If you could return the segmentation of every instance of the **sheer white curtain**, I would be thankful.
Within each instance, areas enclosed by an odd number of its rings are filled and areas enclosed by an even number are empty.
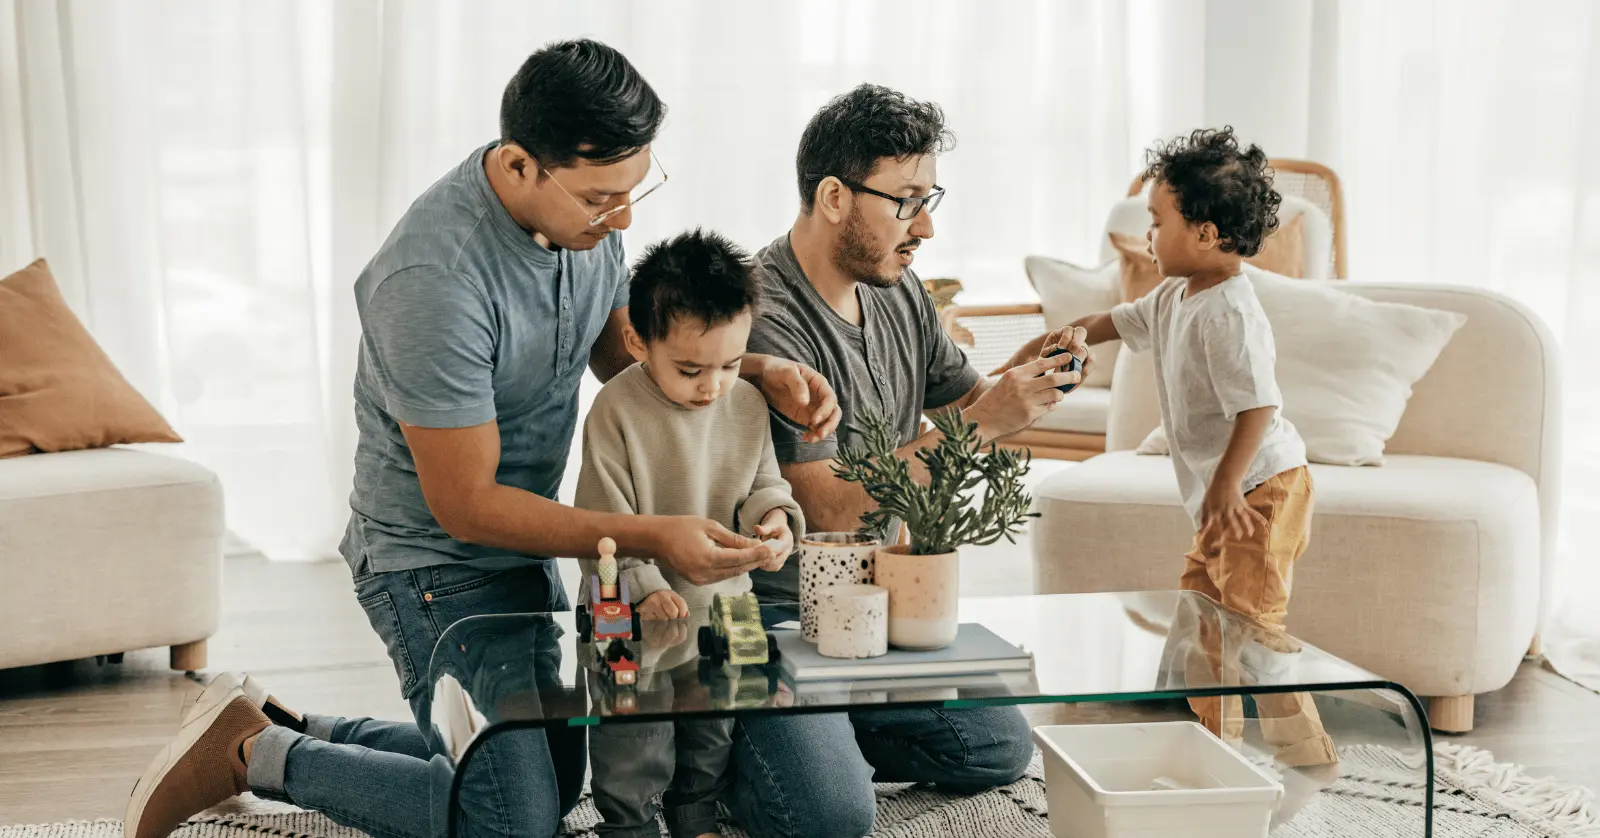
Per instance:
[[[327,467],[341,426],[328,420],[351,386],[330,376],[334,357],[354,345],[352,324],[329,319],[331,280],[328,268],[330,23],[315,3],[282,4],[270,14],[250,14],[247,4],[172,3],[114,4],[9,0],[0,6],[0,66],[7,69],[0,88],[0,164],[9,200],[0,206],[0,249],[9,271],[38,255],[49,258],[69,300],[129,380],[163,411],[188,441],[176,451],[208,464],[224,479],[230,528],[274,556],[301,557],[324,553],[338,531],[340,492]]]
[[[828,97],[866,79],[943,103],[960,142],[940,167],[950,193],[919,263],[923,276],[959,275],[972,302],[1027,297],[1020,257],[1036,251],[1090,261],[1103,220],[1151,138],[1229,121],[1277,155],[1310,157],[1334,165],[1346,183],[1352,276],[1488,286],[1530,303],[1562,338],[1567,379],[1564,557],[1546,648],[1561,669],[1600,687],[1600,470],[1600,400],[1587,385],[1600,371],[1600,308],[1600,165],[1600,11],[1586,0],[1556,0],[1531,8],[1506,0],[1284,0],[1020,0],[582,3],[410,0],[320,2],[0,0],[0,270],[48,256],[77,310],[126,374],[190,440],[180,450],[223,475],[231,528],[275,558],[331,556],[343,523],[353,441],[350,398],[356,331],[350,282],[416,193],[496,130],[499,90],[524,57],[547,40],[590,34],[627,52],[671,108],[658,148],[673,182],[636,217],[630,248],[694,224],[710,225],[755,248],[784,231],[796,208],[791,157],[803,122]]]
[[[39,255],[49,257],[73,304],[120,367],[189,440],[178,451],[215,469],[225,482],[230,528],[275,559],[331,556],[345,518],[354,437],[350,398],[357,330],[350,288],[357,273],[410,201],[471,149],[496,135],[500,90],[528,53],[550,40],[588,34],[620,48],[640,67],[670,107],[657,149],[672,182],[639,213],[626,241],[631,249],[694,224],[708,225],[755,249],[785,231],[797,209],[792,158],[803,123],[826,99],[864,80],[943,103],[959,142],[939,173],[950,193],[919,263],[924,276],[959,275],[975,300],[1014,299],[1027,293],[1020,260],[1031,251],[1090,257],[1108,205],[1120,195],[1148,137],[1180,130],[1199,115],[1182,84],[1198,75],[1171,45],[1179,22],[1159,0],[880,1],[559,3],[350,0],[261,3],[178,0],[108,4],[87,0],[0,0],[0,257],[8,271]]]
[[[1565,383],[1562,554],[1551,618],[1546,622],[1545,652],[1562,673],[1600,690],[1600,564],[1595,557],[1600,537],[1600,399],[1593,385],[1600,373],[1600,161],[1600,8],[1586,0],[1565,0],[1529,5],[1508,0],[1407,0],[1341,0],[1335,7],[1337,55],[1338,132],[1331,160],[1346,184],[1351,277],[1439,282],[1484,286],[1521,300],[1541,315],[1561,341]],[[1484,360],[1484,398],[1492,398],[1497,374],[1492,358]]]

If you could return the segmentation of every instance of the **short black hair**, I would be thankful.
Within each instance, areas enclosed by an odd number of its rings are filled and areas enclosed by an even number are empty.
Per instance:
[[[521,146],[544,168],[571,166],[579,157],[605,165],[631,156],[653,140],[667,112],[664,104],[634,66],[619,51],[595,40],[581,39],[552,43],[531,54],[505,88],[500,113],[501,140]]]
[[[937,104],[915,100],[891,88],[865,83],[833,99],[812,117],[802,134],[796,158],[797,177],[803,213],[812,213],[817,185],[828,176],[860,183],[870,176],[878,160],[887,157],[901,159],[911,156],[943,153],[954,146],[954,135],[946,128],[943,110]]]
[[[1278,228],[1277,212],[1283,198],[1273,187],[1274,175],[1264,151],[1253,143],[1242,149],[1231,125],[1219,129],[1200,129],[1149,150],[1144,178],[1166,184],[1175,195],[1181,215],[1192,224],[1211,223],[1218,229],[1221,250],[1247,257],[1257,255],[1264,239]]]
[[[753,311],[759,300],[759,289],[750,255],[736,244],[716,233],[697,228],[648,247],[633,268],[629,296],[629,319],[635,331],[647,342],[665,338],[674,320],[684,318],[699,322],[707,329],[728,322],[747,310]]]

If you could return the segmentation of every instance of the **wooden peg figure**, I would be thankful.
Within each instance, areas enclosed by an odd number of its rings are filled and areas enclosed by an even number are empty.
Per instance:
[[[615,558],[616,546],[615,542],[612,538],[606,537],[599,541],[598,546],[599,560],[597,570],[601,588],[601,600],[612,600],[618,598],[618,566]]]

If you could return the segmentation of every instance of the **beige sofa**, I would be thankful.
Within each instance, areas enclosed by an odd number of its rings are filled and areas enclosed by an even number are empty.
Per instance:
[[[1340,288],[1366,297],[1464,313],[1468,319],[1415,390],[1381,467],[1312,466],[1318,496],[1312,543],[1297,570],[1288,626],[1296,635],[1430,698],[1430,721],[1437,730],[1470,730],[1474,696],[1506,685],[1531,644],[1547,607],[1560,501],[1560,385],[1555,340],[1534,314],[1507,298],[1480,290],[1425,285],[1341,283]],[[1049,478],[1037,492],[1033,544],[1036,592],[1049,593],[1175,588],[1193,528],[1180,503],[1169,459],[1132,453],[1159,419],[1150,357],[1123,351],[1118,359],[1108,430],[1108,452]]]
[[[6,606],[0,610],[0,669],[120,653],[149,647],[170,646],[173,669],[196,670],[206,665],[206,641],[219,626],[223,508],[221,485],[213,473],[189,461],[130,449],[116,448],[28,455],[0,460],[0,578],[6,583]]]

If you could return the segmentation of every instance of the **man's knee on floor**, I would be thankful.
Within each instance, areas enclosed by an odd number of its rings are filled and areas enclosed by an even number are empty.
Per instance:
[[[769,798],[759,802],[748,798],[734,808],[736,817],[747,831],[757,838],[861,838],[872,831],[876,814],[876,798],[869,769],[859,776],[847,769],[831,774],[829,782],[787,784],[779,798]]]
[[[813,808],[801,810],[803,815],[795,819],[789,828],[772,838],[861,838],[872,831],[876,813],[876,798],[870,785],[865,788],[841,788]]]
[[[1029,723],[1015,707],[997,707],[973,710],[963,723],[971,732],[982,732],[981,738],[969,735],[964,764],[952,772],[952,776],[938,785],[951,791],[973,793],[1015,782],[1023,776],[1032,759],[1034,751]]]
[[[551,818],[538,818],[527,821],[512,822],[500,817],[477,817],[459,816],[457,822],[455,834],[464,838],[555,838],[561,825],[559,819]]]

